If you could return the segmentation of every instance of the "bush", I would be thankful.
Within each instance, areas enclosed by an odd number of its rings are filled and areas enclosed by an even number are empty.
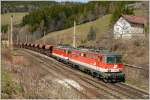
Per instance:
[[[1,32],[2,32],[6,33],[8,30],[8,25],[2,25],[1,28]]]
[[[2,98],[6,98],[4,99],[9,98],[9,99],[14,97],[12,96],[15,95],[17,93],[22,92],[22,88],[19,84],[15,84],[14,80],[13,82],[12,80],[9,73],[5,70],[3,68],[2,75],[2,90],[1,91],[2,95],[1,93]]]
[[[92,27],[91,27],[87,36],[87,40],[91,41],[89,40],[95,40],[96,38],[96,29]]]
[[[82,39],[81,42],[81,44],[84,44],[88,41],[86,39]]]

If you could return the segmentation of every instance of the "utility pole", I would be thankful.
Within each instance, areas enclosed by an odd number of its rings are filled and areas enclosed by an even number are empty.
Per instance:
[[[17,46],[19,41],[18,33],[17,36]]]
[[[11,67],[12,69],[10,70],[13,70],[13,63],[14,65],[13,58],[13,15],[11,15],[11,24],[10,37],[10,47],[11,59]]]
[[[10,47],[10,27],[8,25],[8,33],[7,31],[8,37],[8,47]]]
[[[11,51],[13,51],[13,15],[11,15],[11,26],[10,39],[10,43]]]
[[[74,20],[74,30],[73,43],[73,47],[76,47],[76,35],[75,31],[76,27],[76,22]]]

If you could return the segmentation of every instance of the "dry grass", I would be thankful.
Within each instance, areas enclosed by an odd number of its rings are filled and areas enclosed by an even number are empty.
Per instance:
[[[65,87],[64,85],[60,84],[55,81],[56,77],[52,76],[54,75],[50,73],[46,70],[41,67],[44,66],[42,63],[38,62],[32,58],[23,54],[22,55],[20,51],[14,51],[14,55],[13,58],[14,58],[13,62],[13,66],[9,66],[11,65],[4,62],[10,62],[9,60],[5,61],[7,60],[4,61],[4,59],[1,61],[5,64],[1,67],[4,68],[3,72],[4,72],[8,71],[9,77],[13,83],[9,83],[11,87],[9,89],[7,85],[5,85],[5,89],[6,88],[10,91],[9,94],[2,92],[2,98],[15,98],[22,99],[20,98],[33,99],[46,99],[51,98],[55,99],[59,98],[71,98],[69,99],[76,98],[82,98],[81,94],[74,90],[75,89]],[[4,78],[7,80],[8,80],[8,78]],[[11,92],[13,91],[18,91],[16,92]],[[18,85],[13,85],[13,84],[17,84]],[[6,57],[5,54],[4,57]],[[3,79],[2,82],[4,82]],[[3,83],[6,84],[6,83],[7,82]],[[3,89],[4,91],[4,88]]]
[[[1,24],[4,25],[10,24],[10,18],[12,14],[14,18],[14,24],[19,24],[22,20],[23,16],[24,16],[29,13],[5,13],[7,14],[2,14],[1,17]]]
[[[123,56],[123,61],[127,63],[143,67],[149,67],[147,66],[149,62],[148,61],[149,57],[148,59],[149,55],[148,57],[148,48],[147,44],[149,44],[144,42],[146,40],[141,41],[143,40],[130,40],[128,41],[115,41],[114,46],[115,47],[117,48],[114,48],[116,52],[118,52],[122,54]]]
[[[1,51],[1,57],[3,58],[0,58],[6,60],[10,61],[11,59],[11,52],[9,48],[2,48]]]
[[[107,39],[101,39],[100,42],[94,43],[93,42],[93,46],[98,46],[96,47],[100,46],[105,47],[105,48],[113,50],[113,51],[118,53],[122,55],[123,57],[123,62],[130,64],[136,65],[139,66],[146,68],[148,67],[149,61],[148,62],[149,58],[149,54],[148,41],[144,39],[143,40],[141,39],[124,40],[120,39],[116,40],[111,39],[113,40]]]
[[[1,63],[2,81],[1,79],[2,87],[2,95],[1,93],[2,98],[8,99],[9,98],[15,98],[16,96],[19,97],[20,95],[20,91],[21,93],[22,89],[19,84],[18,84],[13,80],[11,72],[12,72],[12,67],[14,67],[11,62],[12,62],[12,58],[10,50],[6,48],[4,48],[6,49],[2,48],[2,54],[1,52],[2,57],[1,61],[2,65]]]
[[[92,43],[92,46],[97,46],[97,47],[101,46],[107,48],[107,49],[111,49],[112,51],[122,55],[122,61],[125,63],[138,66],[139,67],[141,67],[145,70],[141,70],[134,68],[132,68],[124,66],[124,72],[126,75],[127,83],[128,83],[143,89],[146,90],[150,89],[149,88],[149,84],[148,86],[149,80],[149,74],[148,76],[149,70],[149,49],[148,44],[149,44],[147,40],[143,39],[140,39],[136,38],[138,39],[124,40],[120,39],[116,40],[106,39],[102,39],[98,40],[101,41],[96,43],[97,42]]]

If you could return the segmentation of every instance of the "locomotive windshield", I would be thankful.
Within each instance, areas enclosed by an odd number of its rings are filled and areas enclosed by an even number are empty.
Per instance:
[[[121,63],[121,56],[108,56],[106,60],[108,64],[109,63]]]

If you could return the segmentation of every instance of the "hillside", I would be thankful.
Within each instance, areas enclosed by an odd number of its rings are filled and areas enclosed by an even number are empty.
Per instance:
[[[10,24],[10,18],[12,14],[14,17],[14,24],[19,24],[22,20],[23,16],[24,16],[29,13],[25,12],[23,13],[13,13],[1,14],[1,25],[5,25]]]
[[[111,14],[112,12],[112,17],[111,22],[115,22],[121,14],[121,13],[126,14],[133,14],[133,9],[132,9],[128,7],[124,7],[128,4],[132,4],[134,2],[108,2],[104,1],[100,2],[96,1],[90,1],[92,2],[75,4],[69,3],[71,4],[65,3],[61,3],[58,5],[48,7],[50,6],[48,6],[40,9],[34,10],[36,11],[31,12],[23,18],[22,26],[29,26],[28,33],[33,33],[30,35],[34,35],[38,39],[44,36],[44,32],[48,33],[67,29],[74,26],[73,25],[74,21],[76,21],[77,25],[86,24],[84,23],[92,22],[108,14]],[[103,22],[98,22],[102,25],[99,26],[102,28],[97,27],[97,25],[93,26],[94,25],[89,25],[91,26],[87,28],[90,30],[87,30],[85,27],[84,29],[88,31],[83,31],[82,30],[82,29],[78,32],[79,36],[76,37],[78,38],[77,40],[78,42],[86,43],[87,40],[86,40],[83,35],[82,40],[80,37],[82,36],[79,35],[84,34],[89,33],[88,36],[90,35],[90,31],[93,30],[94,30],[94,34],[103,32],[103,25],[105,25],[105,20],[103,24]],[[60,37],[61,41],[57,41],[58,43],[63,42],[63,43],[67,42],[68,43],[68,38],[70,38],[70,35],[65,36],[66,38],[64,41],[63,38]],[[94,38],[95,41],[95,37],[99,38],[97,34]],[[67,41],[65,41],[66,39],[67,39]],[[105,31],[105,26],[104,29]],[[119,12],[118,10],[119,8]]]
[[[75,20],[77,24],[82,24],[88,22],[93,21],[104,15],[108,14],[109,12],[109,10],[107,10],[109,7],[110,3],[105,4],[100,2],[88,2],[90,3],[86,3],[82,4],[83,3],[77,4],[62,4],[54,6],[50,6],[38,9],[35,11],[31,12],[26,16],[23,19],[22,25],[25,26],[25,25],[29,25],[32,32],[39,31],[41,36],[43,36],[44,30],[46,33],[53,32],[60,30],[66,29],[73,26],[73,24],[74,20]]]
[[[79,44],[86,39],[88,33],[91,27],[94,27],[96,30],[96,38],[99,38],[103,33],[107,32],[109,27],[110,21],[110,19],[111,15],[109,14],[110,15],[106,15],[94,21],[79,25],[76,26],[76,30],[77,44]],[[60,42],[67,43],[72,43],[73,29],[73,27],[67,29],[60,31],[59,31],[48,33],[48,35],[46,37],[42,38],[36,42],[42,43],[40,42],[43,42],[43,39],[45,39],[47,43],[54,41],[58,42],[56,43],[62,43]]]
[[[111,14],[107,15],[106,15],[94,21],[89,22],[84,24],[77,25],[76,28],[76,32],[77,44],[80,45],[83,41],[87,43],[85,44],[94,43],[96,42],[94,41],[86,41],[87,35],[89,32],[91,27],[94,27],[96,30],[96,40],[99,40],[101,36],[103,36],[107,34],[105,33],[110,33],[112,30],[112,28],[109,28],[110,21],[111,15]],[[49,34],[37,41],[37,42],[41,43],[45,39],[46,42],[49,43],[67,43],[71,44],[73,39],[72,40],[73,32],[73,27],[69,28],[64,30],[47,33]],[[134,11],[134,15],[141,16],[147,16],[147,17],[149,16],[148,12],[147,3],[146,6],[143,6],[142,4],[142,8],[135,8]],[[146,3],[145,1],[144,4]]]
[[[20,2],[16,1],[2,1],[1,4],[2,8],[1,6],[1,12],[2,14],[6,13],[17,12],[30,12],[35,10],[41,7],[46,6],[50,6],[58,4],[54,1],[18,1]]]

